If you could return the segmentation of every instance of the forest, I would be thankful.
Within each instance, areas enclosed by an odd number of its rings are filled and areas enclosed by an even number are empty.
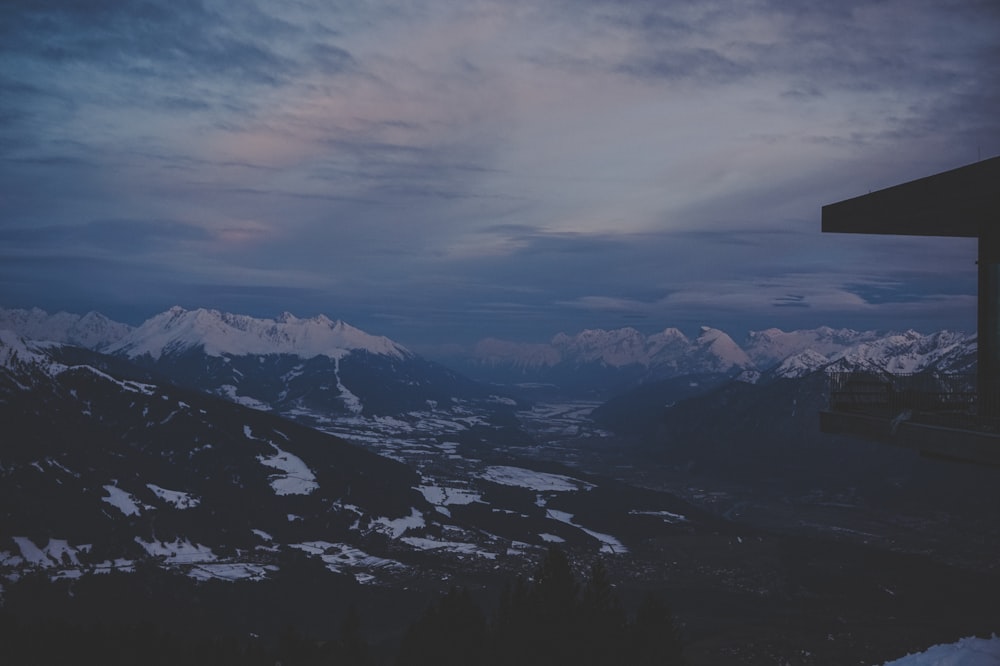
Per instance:
[[[676,622],[666,603],[650,594],[644,597],[632,613],[626,612],[602,562],[596,559],[582,577],[578,577],[564,550],[552,546],[534,569],[506,583],[488,611],[470,590],[456,585],[431,600],[425,609],[408,624],[396,646],[372,645],[357,607],[351,606],[327,636],[304,631],[290,623],[271,636],[205,632],[190,636],[147,619],[133,623],[90,623],[43,616],[28,618],[0,612],[0,641],[5,663],[50,665],[86,662],[108,666],[148,664],[327,666],[423,666],[500,666],[505,664],[594,666],[623,664],[675,666],[682,663],[682,638]],[[136,617],[143,617],[142,609],[136,609]]]

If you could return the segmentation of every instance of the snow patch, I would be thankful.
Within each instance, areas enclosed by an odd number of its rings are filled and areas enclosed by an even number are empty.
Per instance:
[[[639,515],[652,516],[662,518],[664,522],[671,523],[675,523],[688,522],[688,518],[683,515],[664,510],[631,510],[629,515]]]
[[[415,488],[424,495],[425,499],[431,504],[437,507],[442,507],[450,505],[465,505],[482,501],[479,493],[468,489],[449,487],[430,485],[422,485]]]
[[[349,411],[356,415],[360,415],[363,410],[363,406],[359,397],[351,392],[342,382],[340,376],[340,359],[335,357],[334,362],[335,377],[336,379],[336,385],[344,405]]]
[[[547,509],[546,513],[546,517],[572,526],[584,532],[593,537],[602,543],[600,552],[612,554],[623,554],[629,551],[616,537],[591,530],[573,522],[573,514],[553,509]]]
[[[274,474],[269,477],[270,484],[276,495],[307,495],[319,488],[312,471],[300,458],[279,448],[269,441],[270,446],[277,452],[273,455],[268,457],[258,455],[257,460],[263,465],[280,470],[283,474]]]
[[[249,396],[238,395],[236,386],[228,384],[223,384],[217,391],[218,395],[222,396],[231,402],[259,411],[270,411],[271,407],[268,404]]]
[[[908,655],[884,664],[884,666],[1000,666],[1000,638],[995,635],[988,639],[973,637],[962,638],[956,643],[936,645],[921,653]]]
[[[411,508],[411,512],[409,516],[395,519],[390,519],[386,517],[379,517],[372,520],[372,527],[377,531],[388,534],[391,538],[396,539],[400,537],[409,529],[417,529],[425,527],[426,524],[422,512],[415,508]]]
[[[488,559],[495,559],[497,554],[479,549],[476,545],[471,543],[441,540],[424,537],[404,537],[399,540],[406,543],[415,549],[427,551],[445,551],[463,555],[473,554]]]
[[[108,493],[108,497],[103,497],[102,501],[107,502],[121,511],[124,516],[140,515],[141,511],[139,502],[129,493],[113,485],[104,485],[103,488]]]
[[[323,541],[310,541],[296,544],[290,544],[290,547],[301,550],[313,556],[319,557],[326,565],[327,569],[335,573],[347,573],[354,569],[361,569],[353,573],[358,583],[371,583],[375,577],[369,572],[373,570],[398,569],[406,568],[402,564],[396,561],[371,555],[355,547],[341,543],[334,543]]]
[[[146,486],[160,499],[172,505],[178,509],[187,509],[197,507],[200,503],[200,499],[184,492],[166,489],[147,482]]]
[[[193,544],[188,540],[182,540],[178,538],[173,542],[161,542],[153,541],[147,542],[139,537],[135,537],[135,542],[141,546],[150,556],[166,558],[170,564],[214,562],[217,558],[208,546]]]
[[[502,485],[521,487],[540,492],[545,491],[563,492],[592,489],[594,485],[568,476],[535,471],[511,466],[492,466],[487,468],[480,474],[480,478]]]

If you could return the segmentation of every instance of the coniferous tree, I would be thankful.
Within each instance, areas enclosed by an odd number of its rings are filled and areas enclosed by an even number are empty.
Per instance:
[[[669,608],[652,594],[647,594],[638,607],[634,621],[631,627],[629,644],[631,656],[629,662],[638,666],[679,666],[683,664],[682,645],[680,634]]]
[[[356,607],[352,603],[341,623],[339,640],[335,644],[335,648],[332,663],[338,666],[370,666],[374,664],[368,645],[361,631],[361,619]]]
[[[397,661],[398,666],[473,666],[483,663],[484,649],[487,643],[487,624],[482,610],[466,590],[452,587],[447,594],[430,606],[405,634]]]
[[[536,573],[534,585],[528,598],[528,616],[530,620],[527,639],[531,657],[537,664],[568,665],[579,663],[579,637],[575,630],[578,619],[578,585],[564,551],[552,545],[547,552]]]
[[[621,663],[623,653],[626,647],[626,616],[614,591],[603,562],[598,560],[591,566],[589,575],[583,587],[580,603],[579,632],[581,647],[582,664],[597,665],[613,665]]]

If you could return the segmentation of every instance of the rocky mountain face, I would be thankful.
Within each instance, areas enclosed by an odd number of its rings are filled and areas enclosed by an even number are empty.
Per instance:
[[[58,342],[96,350],[106,349],[128,334],[133,329],[129,325],[113,321],[101,314],[93,311],[83,315],[70,314],[65,312],[50,314],[38,308],[29,310],[0,308],[0,330],[10,330],[27,339]]]
[[[883,333],[824,327],[787,332],[776,329],[750,332],[742,345],[720,330],[704,327],[694,340],[673,327],[647,337],[631,327],[612,331],[588,330],[574,336],[559,334],[548,344],[521,344],[492,339],[483,340],[466,356],[447,361],[470,377],[491,382],[528,385],[549,384],[572,396],[607,399],[635,388],[660,382],[670,387],[665,403],[696,393],[733,377],[750,383],[766,378],[800,376],[828,366],[833,370],[881,370],[897,373],[918,373],[932,368],[947,372],[975,372],[975,336],[946,331],[925,335],[912,331],[901,333]],[[688,378],[689,391],[682,390],[685,384],[680,378]]]

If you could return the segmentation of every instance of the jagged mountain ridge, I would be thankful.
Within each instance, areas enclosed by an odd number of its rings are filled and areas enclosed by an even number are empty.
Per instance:
[[[357,350],[399,359],[414,356],[406,348],[383,336],[371,335],[340,320],[333,321],[323,315],[301,320],[287,312],[274,319],[263,319],[205,309],[187,310],[176,306],[149,319],[107,349],[108,353],[126,355],[132,358],[147,355],[156,360],[165,355],[177,354],[199,347],[209,356],[233,356],[279,354],[290,354],[306,359],[321,356],[339,359]]]
[[[975,374],[976,368],[977,336],[953,331],[942,331],[926,335],[911,330],[903,333],[895,333],[872,339],[867,337],[856,343],[826,356],[814,349],[807,349],[784,358],[779,364],[768,371],[768,376],[789,378],[798,377],[824,369],[831,371],[871,371],[895,374],[914,374],[928,372],[940,374]]]
[[[913,331],[886,333],[824,327],[786,332],[775,328],[750,332],[742,345],[720,330],[704,327],[694,341],[673,327],[647,337],[635,329],[587,330],[575,336],[559,334],[548,344],[522,344],[492,339],[482,340],[467,357],[451,359],[452,364],[473,378],[500,383],[551,383],[573,394],[590,393],[607,398],[640,385],[690,376],[694,394],[702,387],[716,384],[719,378],[734,377],[753,382],[763,377],[799,376],[837,362],[836,369],[880,369],[893,372],[920,372],[936,364],[948,372],[971,372],[974,368],[975,335],[944,331],[925,336]],[[682,397],[676,390],[681,384],[673,383],[675,397]]]
[[[103,350],[117,342],[131,331],[132,327],[127,324],[113,321],[102,314],[94,311],[79,315],[62,312],[50,314],[38,308],[26,309],[8,309],[0,308],[0,330],[10,330],[25,338],[36,340],[44,340],[69,344],[96,350]]]
[[[314,423],[333,417],[394,415],[441,406],[445,408],[472,400],[488,401],[496,411],[509,407],[503,399],[494,399],[490,390],[450,370],[420,357],[387,337],[372,335],[347,324],[321,315],[303,320],[286,312],[275,319],[263,319],[206,309],[187,310],[175,307],[152,317],[137,328],[115,323],[111,338],[83,338],[66,334],[72,323],[98,320],[113,323],[99,315],[47,315],[42,311],[2,311],[1,320],[25,337],[75,344],[131,360],[178,385],[211,393],[256,409],[273,411]]]

